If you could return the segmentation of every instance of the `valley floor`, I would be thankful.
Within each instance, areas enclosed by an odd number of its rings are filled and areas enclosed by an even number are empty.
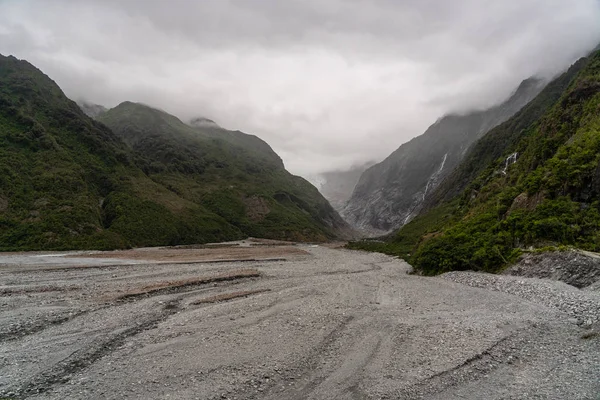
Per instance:
[[[247,241],[216,247],[138,250],[129,252],[0,255],[0,398],[67,399],[489,399],[600,399],[600,292],[576,289],[563,283],[527,278],[466,273],[453,273],[433,278],[409,275],[410,265],[388,256],[314,245],[295,245]]]

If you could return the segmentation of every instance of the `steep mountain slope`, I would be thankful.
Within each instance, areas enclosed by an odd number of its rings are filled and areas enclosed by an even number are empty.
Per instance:
[[[495,160],[503,156],[507,148],[515,145],[526,133],[528,129],[533,129],[537,122],[544,114],[562,95],[577,74],[587,64],[587,59],[582,59],[577,62],[566,72],[548,84],[539,95],[519,111],[514,117],[495,128],[475,143],[469,150],[464,159],[432,193],[425,201],[423,209],[427,210],[453,198],[459,194],[471,183]]]
[[[426,273],[435,273],[458,269],[497,270],[514,258],[528,246],[570,245],[593,251],[600,251],[600,52],[595,52],[589,58],[578,61],[570,70],[550,84],[529,106],[505,124],[491,131],[475,145],[449,182],[464,187],[458,196],[443,185],[435,196],[439,202],[401,229],[388,243],[358,245],[410,258],[412,264]]]
[[[254,136],[213,127],[190,127],[175,117],[164,112],[141,104],[125,102],[101,115],[98,119],[111,128],[133,151],[142,161],[142,168],[152,180],[187,200],[201,205],[224,218],[246,235],[297,240],[323,240],[350,233],[349,227],[310,183],[287,172],[281,160],[266,143]]]
[[[321,182],[319,189],[323,195],[338,212],[342,212],[347,202],[350,198],[361,176],[365,170],[373,165],[375,163],[372,162],[353,167],[348,170],[342,171],[331,171],[320,174],[319,179]]]
[[[424,202],[433,190],[460,162],[471,144],[492,128],[510,118],[540,92],[544,83],[536,79],[525,80],[510,98],[500,105],[484,111],[475,112],[464,115],[450,115],[442,118],[433,125],[422,135],[402,145],[382,162],[373,166],[363,173],[349,201],[342,214],[350,224],[365,231],[380,234],[399,228],[419,213]]]
[[[213,172],[226,163],[237,163],[245,152],[221,141],[210,139],[212,151],[209,162],[196,160],[194,153],[184,152],[185,160],[177,165],[180,152],[166,146],[156,149],[156,161],[148,154],[136,153],[106,126],[87,117],[75,103],[68,99],[54,82],[29,63],[0,55],[0,250],[88,248],[113,248],[207,242],[240,238],[252,234],[257,236],[319,240],[334,236],[345,227],[338,216],[312,185],[283,171],[259,177],[237,170],[239,181],[253,181],[255,190],[245,201],[229,204],[216,197],[205,206],[211,200],[204,199],[193,201],[148,176],[149,171],[154,171],[154,177],[165,171],[176,171],[171,175],[183,182],[188,178],[178,168],[184,171],[204,165]],[[244,165],[251,169],[277,169],[277,163],[265,157],[251,157]],[[214,172],[211,183],[211,188],[230,188],[232,182]],[[234,224],[241,220],[257,218],[262,215],[262,223]],[[162,144],[140,136],[139,141],[150,146]],[[297,190],[302,193],[303,202],[293,197]],[[203,136],[190,127],[190,135]],[[235,214],[237,218],[230,218],[228,212]],[[263,192],[272,193],[268,198]]]
[[[233,238],[239,236],[239,232],[230,226],[220,217],[181,199],[148,179],[136,165],[136,161],[123,142],[106,127],[88,118],[75,103],[67,99],[55,83],[30,64],[12,57],[0,56],[0,165],[2,171],[0,178],[0,246],[1,250],[22,249],[78,248],[112,248],[133,245],[167,244],[174,242]],[[177,213],[166,207],[162,203],[177,205]]]

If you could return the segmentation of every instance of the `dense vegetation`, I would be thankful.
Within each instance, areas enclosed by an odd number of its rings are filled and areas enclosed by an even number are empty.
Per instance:
[[[282,239],[321,240],[339,235],[346,226],[311,184],[284,171],[281,161],[264,142],[244,147],[244,141],[252,141],[254,137],[237,132],[228,132],[218,139],[215,132],[204,133],[186,126],[174,117],[148,107],[127,103],[113,112],[107,112],[107,123],[123,124],[117,134],[103,124],[86,116],[75,103],[69,100],[55,83],[29,63],[0,55],[0,250],[64,249],[71,248],[107,249],[138,246],[196,243],[243,238],[249,235]]]
[[[587,64],[587,59],[582,59],[577,62],[566,72],[548,84],[538,95],[511,118],[492,130],[475,143],[466,154],[464,159],[426,200],[424,209],[427,210],[446,201],[450,200],[459,195],[464,189],[481,175],[484,170],[513,147],[530,131],[536,127],[540,119],[560,98],[578,73]]]
[[[266,143],[255,136],[214,128],[191,127],[175,117],[164,112],[141,104],[125,102],[101,115],[98,119],[111,128],[133,151],[140,160],[139,165],[152,180],[184,199],[199,205],[220,216],[245,235],[296,240],[325,240],[348,228],[329,204],[310,183],[303,179],[289,174],[284,168],[281,160]]]
[[[524,249],[531,247],[570,245],[594,251],[600,251],[600,51],[582,60],[564,75],[558,78],[527,107],[506,123],[491,131],[476,144],[448,182],[441,185],[435,197],[439,201],[385,242],[356,242],[352,247],[383,251],[404,257],[424,273],[433,274],[451,270],[471,269],[489,271],[496,271],[511,261]],[[508,156],[516,153],[516,163],[507,163]],[[457,186],[463,190],[452,195],[451,186]]]

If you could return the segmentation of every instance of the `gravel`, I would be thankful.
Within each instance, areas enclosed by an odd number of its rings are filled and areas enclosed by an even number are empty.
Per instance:
[[[561,311],[570,317],[569,321],[582,325],[591,325],[600,321],[600,293],[583,291],[562,282],[532,278],[523,278],[472,272],[450,272],[441,275],[442,278],[470,286],[507,293],[541,305]]]
[[[313,246],[299,246],[283,260],[176,264],[138,264],[56,269],[28,265],[26,270],[8,266],[0,268],[0,397],[42,399],[492,399],[598,399],[600,392],[600,337],[596,330],[600,303],[595,292],[584,292],[560,282],[472,273],[454,273],[432,278],[409,275],[410,265],[385,255]],[[242,270],[257,269],[261,277],[183,286],[128,298],[122,295],[148,287]]]

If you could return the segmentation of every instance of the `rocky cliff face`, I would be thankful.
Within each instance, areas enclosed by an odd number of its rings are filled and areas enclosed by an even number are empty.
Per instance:
[[[372,235],[383,234],[399,228],[408,222],[418,214],[428,196],[438,185],[460,162],[471,145],[491,129],[509,119],[537,95],[544,88],[544,82],[531,78],[523,82],[509,99],[503,103],[487,110],[474,112],[464,115],[449,115],[440,119],[423,134],[402,145],[382,162],[371,167],[362,174],[350,199],[342,211],[342,216],[353,226]]]

